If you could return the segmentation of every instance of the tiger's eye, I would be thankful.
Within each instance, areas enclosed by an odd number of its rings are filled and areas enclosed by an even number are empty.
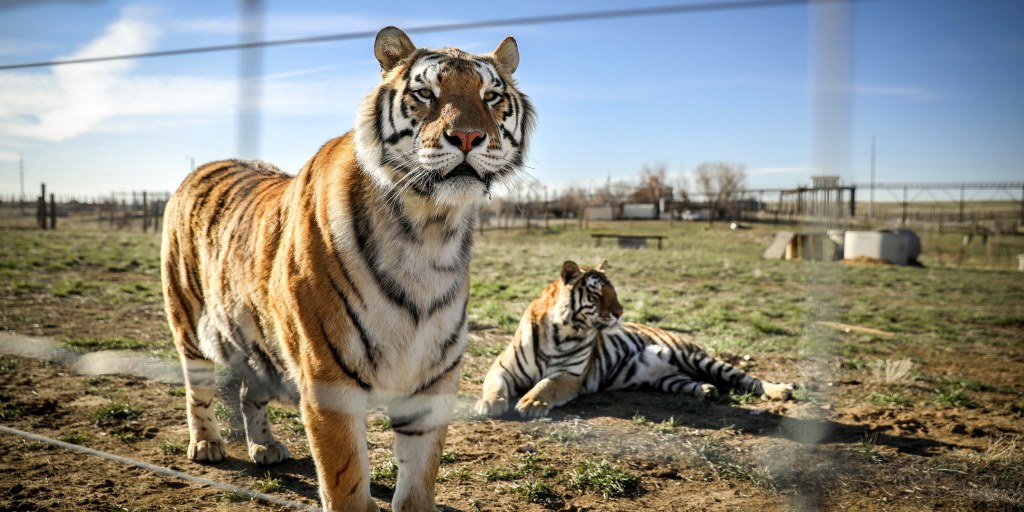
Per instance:
[[[492,91],[489,91],[484,94],[483,98],[486,102],[490,102],[493,101],[498,98],[498,94]]]
[[[421,99],[425,100],[429,100],[434,98],[434,94],[432,90],[428,89],[419,89],[412,92],[416,95]]]

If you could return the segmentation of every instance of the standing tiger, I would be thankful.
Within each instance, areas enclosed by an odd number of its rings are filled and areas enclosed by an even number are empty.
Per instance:
[[[381,66],[382,82],[361,102],[353,131],[326,143],[294,177],[262,162],[230,160],[206,164],[187,177],[167,205],[161,259],[166,312],[185,375],[190,460],[216,462],[227,456],[213,411],[215,363],[228,365],[242,377],[241,403],[249,456],[258,464],[274,463],[290,457],[287,448],[273,437],[266,415],[269,399],[298,399],[318,477],[320,497],[325,510],[378,510],[370,494],[365,419],[368,405],[384,405],[395,434],[394,448],[399,474],[393,501],[393,511],[435,510],[434,483],[460,376],[460,364],[467,338],[468,270],[479,201],[498,183],[513,176],[522,165],[534,119],[533,108],[512,77],[520,61],[516,40],[507,37],[491,54],[473,55],[454,48],[418,50],[403,31],[390,26],[378,32],[373,50]]]
[[[513,396],[523,395],[516,405],[518,414],[532,418],[544,416],[554,407],[564,404],[579,395],[601,391],[640,388],[710,398],[717,397],[717,385],[732,387],[773,399],[788,399],[793,391],[792,384],[778,384],[755,379],[734,366],[714,358],[678,334],[646,325],[620,321],[623,311],[613,285],[605,273],[606,262],[595,268],[580,267],[571,260],[563,264],[560,277],[550,284],[525,312],[512,341],[495,360],[484,380],[482,397],[474,406],[477,413],[498,417],[506,411]]]

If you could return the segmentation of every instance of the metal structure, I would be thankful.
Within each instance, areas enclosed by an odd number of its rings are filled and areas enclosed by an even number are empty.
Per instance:
[[[817,187],[746,189],[739,193],[740,200],[756,201],[759,211],[772,213],[774,220],[813,217],[832,212],[844,212],[847,218],[857,217],[856,195],[857,189],[869,191],[871,198],[866,218],[875,219],[888,216],[876,207],[876,195],[886,195],[900,208],[899,221],[906,224],[910,217],[911,209],[925,198],[936,204],[948,203],[956,206],[955,216],[940,210],[940,221],[963,223],[972,221],[997,219],[1012,220],[1024,224],[1024,181],[998,182],[904,182],[840,185]],[[992,212],[979,218],[976,214],[972,218],[968,216],[967,205],[982,200],[992,202],[999,201],[1016,202],[1020,206],[1013,214],[999,216]],[[978,193],[987,193],[995,196],[984,198],[978,197]]]

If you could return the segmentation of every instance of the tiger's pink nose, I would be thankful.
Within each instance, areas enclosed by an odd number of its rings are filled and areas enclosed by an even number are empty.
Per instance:
[[[478,131],[469,131],[453,130],[447,134],[445,138],[464,153],[468,153],[472,148],[481,144],[485,139],[485,135]]]

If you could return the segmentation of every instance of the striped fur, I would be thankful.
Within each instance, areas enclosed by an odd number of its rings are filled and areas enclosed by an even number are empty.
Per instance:
[[[604,390],[647,389],[710,398],[717,397],[717,386],[729,387],[774,399],[788,399],[794,386],[758,380],[726,362],[715,359],[680,335],[647,325],[620,321],[622,310],[613,285],[604,272],[605,263],[592,269],[567,261],[563,266],[561,276],[549,285],[524,314],[512,341],[496,359],[485,377],[482,396],[474,408],[478,414],[497,416],[507,411],[511,398],[522,395],[515,408],[524,417],[539,417],[580,395]]]
[[[365,430],[366,407],[384,405],[394,431],[399,477],[393,500],[394,511],[434,510],[434,482],[458,383],[467,334],[468,270],[478,203],[495,183],[513,176],[523,161],[533,120],[532,108],[511,77],[519,61],[516,43],[509,37],[491,54],[471,55],[455,49],[418,50],[402,31],[389,26],[378,34],[374,49],[382,70],[382,83],[363,101],[353,131],[326,143],[294,177],[262,162],[230,160],[205,164],[188,177],[166,206],[162,266],[166,311],[185,374],[190,460],[216,462],[227,456],[212,407],[215,392],[214,363],[231,366],[242,378],[241,398],[249,455],[256,463],[273,463],[289,458],[288,449],[271,435],[266,411],[269,400],[299,401],[318,475],[321,500],[326,510],[377,510],[371,497]]]

